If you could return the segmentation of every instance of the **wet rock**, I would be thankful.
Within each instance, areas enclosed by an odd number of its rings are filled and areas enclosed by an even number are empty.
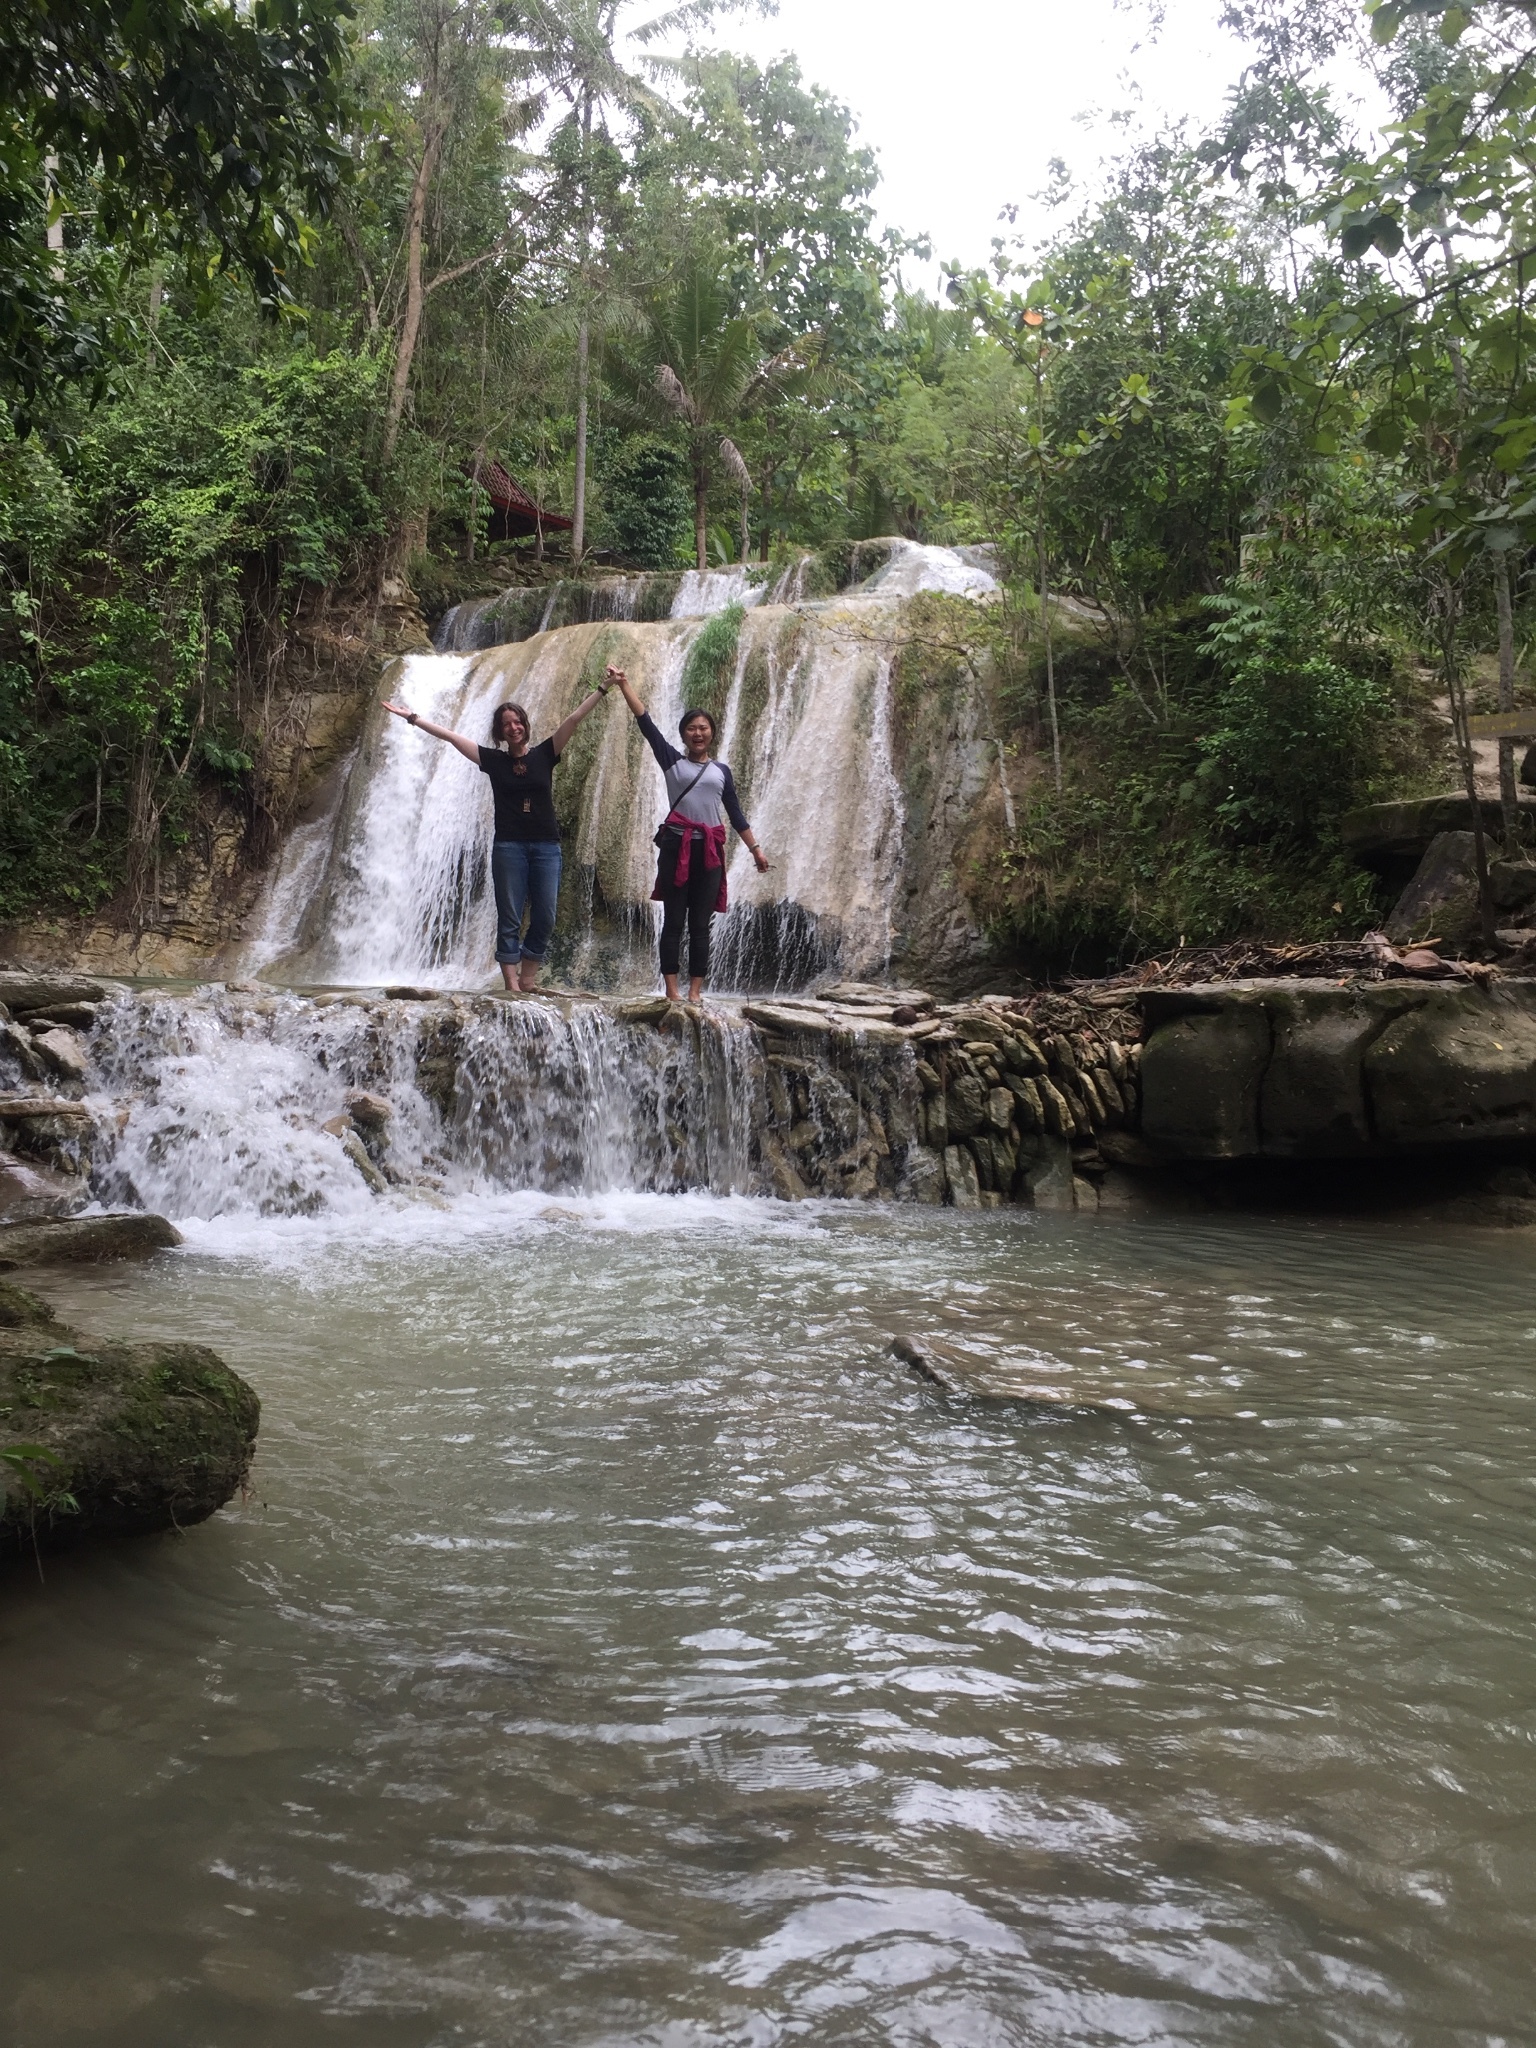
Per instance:
[[[928,1145],[941,1154],[950,1142],[947,1099],[942,1093],[927,1099],[924,1112],[924,1129]]]
[[[1047,1211],[1070,1211],[1075,1207],[1073,1162],[1070,1146],[1063,1138],[1042,1134],[1021,1157],[1015,1174],[1021,1192],[1033,1207]]]
[[[1468,830],[1439,833],[1426,850],[1419,865],[1382,928],[1393,945],[1403,945],[1433,935],[1456,945],[1475,941],[1481,929],[1474,835]]]
[[[74,1031],[62,1025],[33,1034],[33,1047],[53,1073],[70,1082],[83,1083],[89,1070],[90,1060],[84,1044]]]
[[[615,1004],[613,1013],[624,1022],[639,1025],[655,1025],[665,1016],[671,1006],[665,995]]]
[[[67,1174],[79,1173],[88,1163],[94,1122],[89,1111],[79,1102],[65,1098],[33,1096],[0,1096],[0,1128],[15,1151]]]
[[[0,1225],[35,1221],[68,1214],[85,1206],[90,1194],[86,1177],[62,1173],[41,1163],[25,1161],[8,1153],[0,1153]]]
[[[835,1028],[831,1013],[821,1006],[750,1002],[743,1005],[742,1014],[749,1021],[768,1031],[786,1036],[828,1036]]]
[[[963,1072],[953,1080],[947,1095],[948,1128],[951,1140],[971,1137],[981,1129],[986,1117],[986,1092],[980,1079],[973,1074]]]
[[[83,976],[0,969],[0,1000],[13,1015],[24,1018],[33,1012],[54,1012],[57,1006],[101,1003],[110,993],[109,985]]]
[[[92,1534],[140,1534],[190,1526],[209,1517],[238,1491],[248,1475],[261,1411],[255,1392],[211,1350],[184,1344],[124,1344],[87,1340],[60,1322],[44,1302],[16,1286],[0,1282],[0,1452],[21,1453],[0,1461],[0,1549],[16,1557]]]
[[[965,1147],[952,1144],[944,1150],[944,1167],[951,1205],[958,1209],[975,1209],[980,1207],[980,1184],[974,1155]]]
[[[1071,1102],[1059,1087],[1043,1074],[1035,1084],[1041,1101],[1045,1130],[1051,1135],[1064,1139],[1071,1138],[1077,1122]]]
[[[378,1195],[387,1191],[389,1183],[371,1157],[359,1133],[349,1125],[345,1125],[340,1133],[341,1148],[372,1192]]]
[[[0,1270],[13,1270],[34,1265],[103,1262],[140,1258],[183,1243],[181,1233],[163,1217],[135,1212],[88,1217],[59,1217],[8,1223],[0,1228]]]
[[[392,1001],[407,1002],[434,1002],[441,999],[442,991],[410,985],[395,985],[384,988],[382,992],[385,998]]]
[[[346,1096],[346,1108],[351,1121],[362,1131],[378,1132],[385,1128],[394,1115],[393,1107],[386,1098],[366,1091],[353,1091]]]
[[[29,1027],[33,1032],[58,1026],[81,1030],[89,1030],[95,1025],[101,1006],[92,1002],[52,1005],[45,1016],[32,1016],[28,1018]]]
[[[761,1144],[761,1162],[771,1191],[779,1200],[798,1201],[808,1198],[809,1189],[796,1166],[790,1159],[781,1143],[771,1134],[764,1134]]]
[[[908,1151],[897,1192],[901,1199],[929,1206],[942,1205],[945,1199],[946,1180],[942,1153],[924,1145],[913,1145]]]
[[[30,1035],[11,1022],[0,1022],[0,1071],[9,1070],[19,1074],[23,1081],[43,1081],[48,1071],[33,1047]]]

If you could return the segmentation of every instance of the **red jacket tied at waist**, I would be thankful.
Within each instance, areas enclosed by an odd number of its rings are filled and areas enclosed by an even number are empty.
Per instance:
[[[702,839],[705,870],[719,869],[719,893],[712,909],[716,912],[724,912],[728,906],[727,878],[725,855],[726,829],[724,825],[702,826],[674,811],[665,819],[665,827],[681,833],[674,875],[674,885],[682,887],[690,877],[692,843],[696,835]],[[663,901],[660,869],[651,900]]]

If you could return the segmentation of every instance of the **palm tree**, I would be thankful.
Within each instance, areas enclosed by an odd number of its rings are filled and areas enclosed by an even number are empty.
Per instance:
[[[722,467],[742,493],[742,555],[749,553],[749,473],[729,430],[810,379],[809,359],[821,340],[816,334],[804,335],[776,355],[768,356],[762,337],[762,315],[734,312],[720,264],[705,256],[692,260],[669,289],[647,307],[641,348],[636,354],[610,353],[606,369],[636,423],[664,423],[683,428],[694,496],[696,561],[700,571],[707,567],[708,500],[712,482]]]
[[[538,68],[551,87],[568,101],[578,147],[578,248],[576,367],[576,431],[572,557],[578,568],[585,550],[589,387],[594,303],[598,294],[592,268],[597,209],[592,148],[594,125],[602,129],[605,106],[627,116],[642,110],[662,112],[666,102],[620,61],[614,46],[620,18],[633,0],[524,0],[527,33],[535,47]],[[764,0],[685,0],[627,31],[634,40],[647,45],[663,34],[697,28],[716,15],[763,8]]]

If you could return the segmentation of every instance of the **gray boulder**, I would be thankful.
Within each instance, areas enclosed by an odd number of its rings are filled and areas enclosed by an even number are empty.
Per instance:
[[[60,1263],[97,1263],[145,1257],[159,1250],[182,1244],[182,1235],[165,1218],[141,1213],[126,1213],[89,1217],[53,1217],[0,1224],[0,1271]]]
[[[33,1013],[52,1012],[61,1006],[100,1003],[109,994],[111,985],[78,974],[41,972],[13,969],[0,969],[0,1002],[15,1015],[23,1017]]]
[[[1145,992],[1141,1002],[1150,1029],[1142,1060],[1142,1138],[1162,1156],[1183,1159],[1344,1158],[1536,1140],[1536,982],[1510,979],[1484,987],[1472,982],[1340,984],[1293,981],[1252,981]]]
[[[1470,831],[1446,831],[1435,836],[1384,925],[1385,936],[1400,947],[1435,935],[1458,946],[1476,941],[1481,931],[1474,834]]]
[[[964,1145],[950,1145],[943,1151],[945,1174],[952,1206],[964,1210],[981,1208],[980,1184],[975,1157]]]

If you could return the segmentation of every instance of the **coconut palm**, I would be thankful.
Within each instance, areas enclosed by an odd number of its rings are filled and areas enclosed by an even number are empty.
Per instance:
[[[720,263],[706,256],[692,260],[667,289],[647,306],[638,348],[608,355],[607,373],[636,424],[661,423],[682,428],[694,495],[696,559],[700,571],[707,567],[708,503],[712,483],[722,470],[742,492],[742,558],[749,552],[750,474],[730,432],[773,400],[807,385],[819,336],[802,336],[787,348],[770,355],[763,340],[763,315],[735,312]]]

